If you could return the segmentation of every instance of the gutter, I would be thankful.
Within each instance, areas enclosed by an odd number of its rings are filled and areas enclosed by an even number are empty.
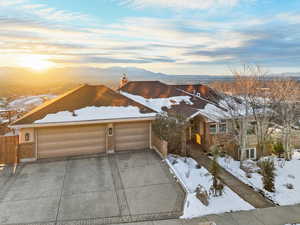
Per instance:
[[[14,125],[10,125],[7,127],[16,129],[25,128],[31,128],[46,127],[63,126],[80,125],[99,124],[107,123],[126,122],[145,121],[150,121],[155,120],[156,117],[154,116],[150,116],[152,117],[137,117],[118,119],[113,119],[97,120],[77,121],[67,122],[63,122],[43,123],[37,123]]]

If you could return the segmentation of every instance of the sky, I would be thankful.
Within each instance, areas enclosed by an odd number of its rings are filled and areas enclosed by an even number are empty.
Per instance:
[[[292,72],[300,72],[300,0],[294,0],[85,0],[0,0],[0,67],[24,67],[41,70],[58,67],[99,67],[103,68],[115,66],[136,67],[169,74],[222,75],[228,74],[230,68],[239,66],[243,64],[258,64],[273,73]]]

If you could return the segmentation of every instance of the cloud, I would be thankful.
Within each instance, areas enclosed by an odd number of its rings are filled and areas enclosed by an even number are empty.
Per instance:
[[[251,63],[261,64],[267,66],[277,66],[296,65],[300,63],[300,37],[291,38],[295,35],[297,36],[297,25],[280,27],[280,26],[269,29],[267,25],[254,29],[247,30],[242,32],[249,33],[249,32],[254,33],[257,38],[246,41],[241,47],[227,47],[202,50],[204,49],[196,48],[185,53],[186,56],[205,57],[209,57],[213,59],[212,63],[219,64]]]
[[[278,18],[278,19],[291,24],[300,24],[300,12],[290,12],[286,13],[280,13],[280,14],[275,17]]]
[[[298,26],[296,19],[297,14],[280,14],[270,18],[252,16],[242,17],[237,20],[231,17],[221,20],[212,19],[203,17],[178,17],[164,18],[142,17],[128,17],[110,24],[101,24],[89,23],[85,26],[78,26],[78,23],[70,23],[78,14],[51,8],[44,4],[30,4],[24,1],[20,1],[21,9],[24,13],[4,15],[0,16],[0,66],[7,65],[20,55],[29,54],[45,55],[50,60],[60,66],[92,65],[100,67],[111,65],[119,65],[142,66],[148,69],[163,68],[170,68],[177,73],[176,68],[188,68],[192,67],[200,69],[207,65],[211,67],[243,62],[256,63],[271,66],[298,66],[300,55],[300,38]],[[200,1],[186,1],[186,4],[199,4]],[[221,5],[219,1],[207,1]],[[133,0],[126,3],[135,4]],[[174,0],[175,5],[180,3]],[[236,1],[232,6],[240,2]],[[64,15],[70,19],[64,19]],[[161,1],[166,3],[171,1]]]
[[[165,57],[161,57],[149,58],[145,57],[135,58],[118,58],[110,57],[90,56],[81,56],[83,57],[68,59],[55,59],[49,60],[55,63],[65,64],[68,63],[75,64],[73,63],[79,64],[77,63],[84,64],[104,63],[115,64],[141,64],[161,62],[175,62],[175,60]]]
[[[92,20],[92,18],[86,14],[75,12],[64,10],[60,10],[56,8],[50,7],[46,4],[33,4],[28,0],[13,0],[5,1],[0,0],[0,14],[9,16],[13,15],[24,18],[28,18],[29,17],[33,19],[37,19],[37,17],[44,20],[48,20],[54,22],[65,22],[63,23],[74,21],[79,21],[83,22]]]
[[[130,5],[135,7],[136,8],[156,7],[160,7],[176,9],[206,9],[224,7],[233,7],[237,5],[242,0],[186,0],[188,1],[180,0],[118,0],[120,1],[122,5]]]

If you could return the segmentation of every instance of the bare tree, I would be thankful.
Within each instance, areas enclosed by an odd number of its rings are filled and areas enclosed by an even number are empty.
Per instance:
[[[250,100],[250,95],[252,91],[253,86],[253,80],[251,74],[251,68],[244,64],[244,67],[238,70],[236,69],[231,69],[234,79],[230,85],[218,85],[218,92],[222,92],[223,94],[222,106],[226,109],[225,118],[230,121],[230,133],[232,137],[232,141],[239,147],[240,156],[239,156],[241,164],[240,165],[242,168],[242,162],[244,158],[244,149],[247,148],[247,137],[248,123]]]
[[[283,127],[282,134],[282,141],[285,152],[285,157],[287,160],[291,159],[291,139],[292,127],[296,122],[296,109],[297,93],[299,85],[296,81],[288,78],[286,79],[277,79],[271,84],[274,88],[272,99],[274,103],[274,109],[277,114],[276,121]]]
[[[245,65],[240,69],[232,69],[231,71],[234,77],[234,81],[229,85],[217,85],[218,91],[227,92],[224,96],[224,101],[230,117],[232,133],[240,149],[240,159],[243,160],[244,156],[243,151],[247,146],[248,131],[249,127],[249,122],[253,122],[254,133],[257,140],[257,146],[262,155],[267,155],[267,143],[272,140],[272,135],[277,127],[273,125],[279,124],[283,126],[282,142],[284,145],[286,159],[290,159],[291,155],[291,133],[293,124],[296,122],[296,115],[295,115],[297,92],[299,87],[296,81],[289,79],[277,79],[269,76],[267,71],[259,66],[255,65]],[[222,87],[227,88],[222,91]]]
[[[267,72],[259,66],[255,65],[245,65],[240,69],[231,69],[234,79],[231,85],[226,85],[226,93],[224,96],[223,101],[231,122],[231,132],[240,150],[240,157],[241,165],[244,158],[244,151],[248,146],[248,134],[250,122],[252,122],[259,148],[263,155],[265,153],[266,143],[270,138],[272,130],[272,121],[274,117],[274,113],[272,110],[272,102],[270,96],[271,91],[265,87],[269,78],[267,76]],[[222,88],[222,85],[218,86]],[[217,90],[220,91],[224,90]]]

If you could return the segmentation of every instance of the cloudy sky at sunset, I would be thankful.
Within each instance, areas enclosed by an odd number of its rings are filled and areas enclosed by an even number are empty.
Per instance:
[[[300,72],[300,0],[294,0],[88,0],[84,1],[76,0],[0,0],[0,67],[27,67],[39,70],[56,67],[93,67],[132,66],[146,69],[156,72],[162,72],[172,74],[228,74],[228,67],[245,63],[255,63],[266,67],[273,72]]]

